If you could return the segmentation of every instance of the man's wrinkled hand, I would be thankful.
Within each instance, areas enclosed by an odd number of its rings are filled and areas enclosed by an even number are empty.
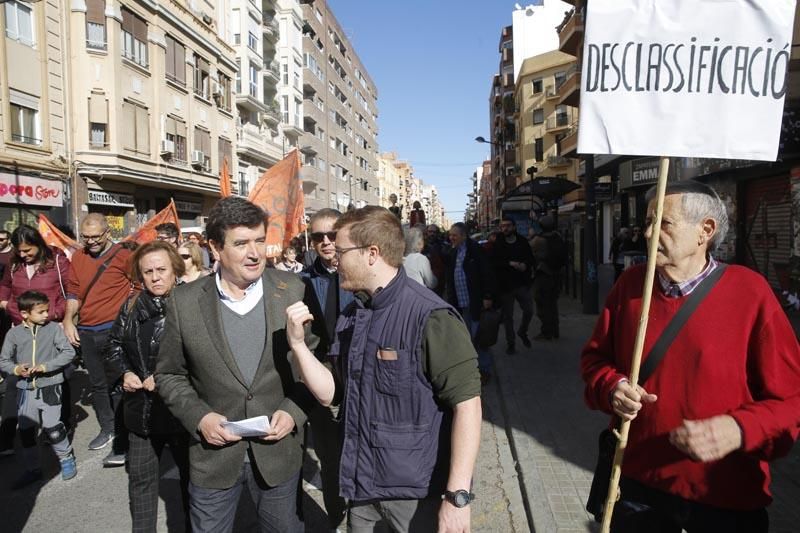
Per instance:
[[[142,382],[142,385],[144,389],[150,392],[154,392],[155,390],[155,381],[154,376],[150,375]]]
[[[263,440],[268,441],[279,441],[294,430],[295,426],[295,422],[290,414],[281,410],[279,410],[274,412],[270,422],[270,427],[267,436],[263,437]]]
[[[470,507],[468,506],[461,508],[456,507],[447,501],[443,501],[440,507],[438,518],[438,533],[470,533]]]
[[[303,344],[305,341],[305,330],[304,325],[313,320],[313,316],[308,308],[302,301],[299,301],[286,308],[287,320],[286,330],[287,334],[287,340],[290,346]]]
[[[722,415],[698,421],[684,420],[683,424],[670,432],[670,442],[678,449],[696,461],[707,462],[715,461],[723,458],[732,452],[742,447],[742,435],[740,427],[734,418],[728,415]]]
[[[63,327],[64,333],[70,343],[74,346],[80,346],[80,338],[77,329],[73,323],[65,321],[62,323]]]
[[[611,401],[611,406],[615,414],[624,420],[633,420],[641,409],[645,403],[652,403],[657,401],[657,395],[648,393],[644,388],[638,385],[634,388],[628,381],[621,381],[613,391]]]
[[[139,377],[135,373],[128,371],[123,376],[122,388],[126,392],[133,392],[141,389],[143,385]]]
[[[217,413],[212,412],[207,414],[203,417],[198,425],[198,430],[206,442],[214,446],[223,446],[229,443],[241,440],[241,437],[234,434],[225,429],[222,423],[227,422],[227,418]]]

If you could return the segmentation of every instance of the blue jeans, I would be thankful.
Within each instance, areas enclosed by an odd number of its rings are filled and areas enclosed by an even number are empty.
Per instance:
[[[274,487],[268,487],[261,477],[248,462],[244,462],[239,478],[232,487],[225,489],[212,489],[199,487],[190,482],[189,487],[191,525],[194,532],[232,532],[238,504],[243,488],[247,488],[254,502],[258,517],[260,531],[278,533],[300,533],[304,531],[303,525],[298,516],[297,504],[300,479],[300,470],[286,482]]]
[[[468,308],[463,308],[459,310],[469,332],[478,356],[478,366],[480,371],[484,373],[491,373],[492,365],[492,354],[486,349],[481,348],[475,343],[475,339],[478,329],[479,323],[479,319],[473,319]]]

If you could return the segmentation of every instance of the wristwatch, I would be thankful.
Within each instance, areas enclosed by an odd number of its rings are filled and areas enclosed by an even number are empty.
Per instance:
[[[472,493],[466,490],[461,489],[454,491],[445,491],[441,498],[447,501],[456,507],[461,508],[465,507],[475,500],[475,494]]]

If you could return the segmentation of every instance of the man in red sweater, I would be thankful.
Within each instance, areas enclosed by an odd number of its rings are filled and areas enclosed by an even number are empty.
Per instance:
[[[100,426],[100,432],[89,444],[89,450],[102,449],[115,439],[115,408],[118,398],[112,398],[105,375],[103,349],[117,314],[132,289],[128,271],[128,261],[132,251],[111,241],[108,224],[103,214],[91,213],[85,217],[80,226],[80,237],[85,248],[73,254],[70,273],[67,284],[67,303],[63,325],[66,336],[75,347],[80,346],[84,364],[88,372],[91,385],[93,406]],[[118,442],[104,461],[104,466],[122,466],[125,461],[124,451],[125,443]]]
[[[769,461],[789,452],[797,436],[800,417],[800,346],[785,314],[762,276],[744,267],[730,266],[672,341],[662,361],[644,384],[634,387],[627,381],[641,305],[646,265],[640,265],[625,271],[610,293],[591,338],[582,352],[581,367],[588,406],[633,421],[623,465],[620,500],[615,508],[611,531],[674,532],[716,531],[757,533],[769,531],[766,507],[771,503]],[[686,298],[718,265],[710,254],[724,238],[729,224],[725,206],[713,189],[693,180],[668,184],[659,243],[655,278],[644,351],[645,357]],[[651,193],[645,237],[651,238],[655,206]]]

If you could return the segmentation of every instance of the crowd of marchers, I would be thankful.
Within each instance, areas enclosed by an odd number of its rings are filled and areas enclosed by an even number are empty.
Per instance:
[[[518,341],[528,350],[517,356],[536,357],[532,342],[556,342],[560,335],[557,303],[567,251],[551,215],[537,220],[541,231],[527,238],[517,233],[514,219],[503,217],[493,238],[483,244],[469,238],[466,225],[457,222],[443,235],[419,210],[411,227],[402,227],[397,211],[370,206],[345,212],[322,208],[309,219],[307,250],[298,237],[275,263],[266,259],[266,213],[242,197],[220,199],[209,214],[204,234],[183,241],[175,225],[158,225],[156,240],[137,246],[113,242],[104,216],[89,213],[78,227],[83,248],[67,257],[28,225],[0,234],[0,303],[6,322],[0,365],[5,378],[0,455],[19,453],[25,471],[13,486],[18,490],[42,480],[38,442],[46,441],[60,460],[62,480],[77,484],[69,383],[77,364],[88,373],[92,402],[101,432],[89,442],[89,450],[111,449],[103,464],[127,467],[132,530],[157,530],[160,458],[168,447],[178,468],[186,531],[232,531],[242,490],[253,499],[261,531],[302,531],[301,478],[304,449],[311,445],[319,459],[324,505],[331,531],[470,531],[473,474],[481,435],[481,387],[492,378],[491,347],[503,329],[506,357],[516,356]],[[609,426],[634,418],[623,467],[622,496],[615,507],[612,531],[768,531],[769,461],[788,452],[798,434],[800,406],[800,349],[788,319],[764,279],[749,269],[717,262],[712,254],[727,232],[726,208],[713,189],[694,181],[670,184],[666,196],[644,354],[655,365],[642,384],[628,382],[645,278],[645,264],[621,271],[579,360],[588,406],[611,414]],[[652,237],[655,202],[651,201],[645,226],[634,238],[641,243]],[[236,422],[266,416],[267,421],[245,433]],[[535,307],[540,331],[529,337]],[[703,296],[691,312],[681,308]]]

